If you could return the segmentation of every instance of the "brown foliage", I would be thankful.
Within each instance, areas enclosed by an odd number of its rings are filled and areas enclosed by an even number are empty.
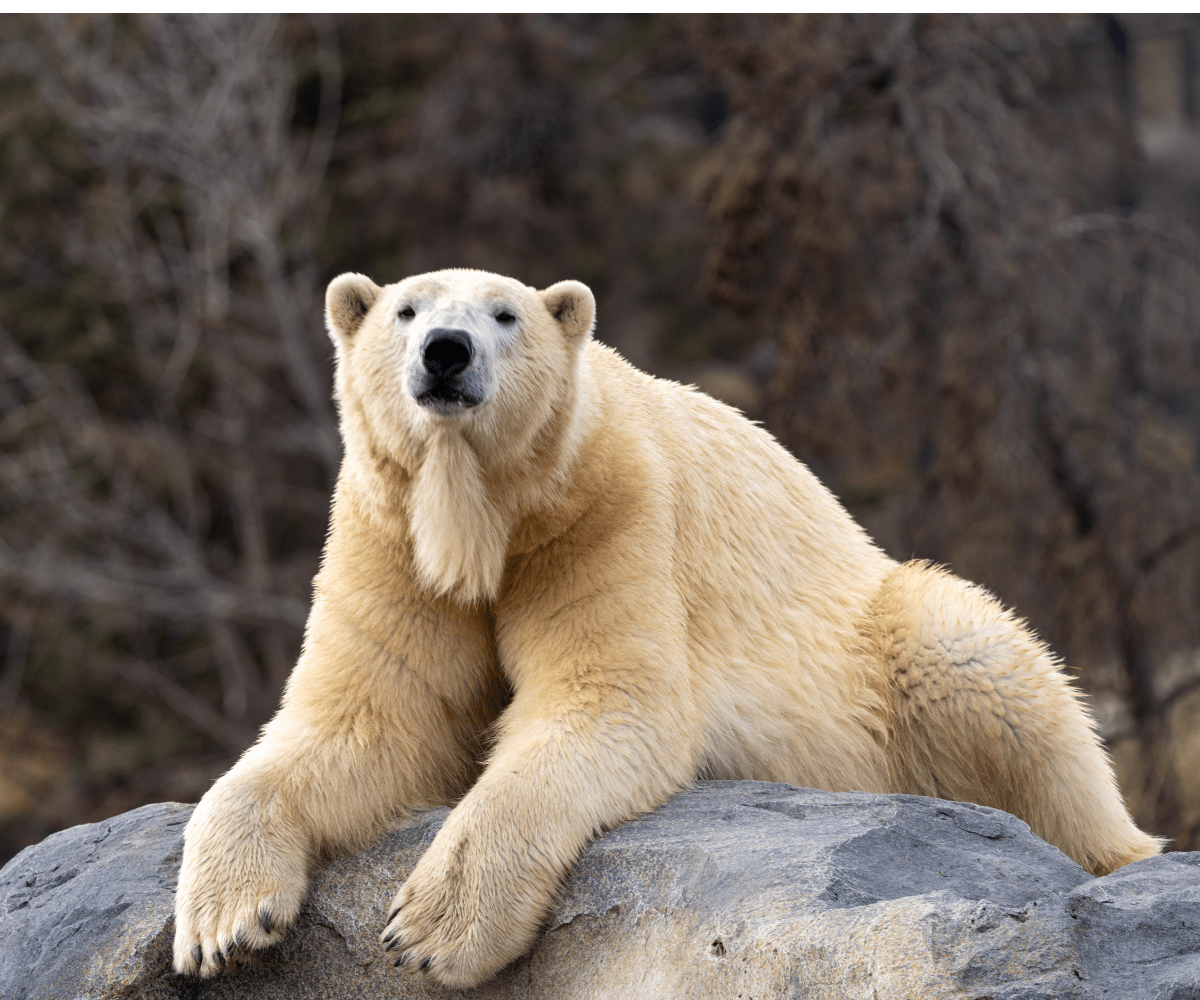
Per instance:
[[[273,707],[296,652],[340,450],[328,384],[328,345],[319,326],[321,291],[313,267],[313,235],[321,221],[319,193],[336,126],[341,69],[331,25],[315,21],[303,43],[320,73],[324,101],[314,129],[298,136],[289,129],[294,93],[292,57],[280,43],[277,19],[149,17],[127,22],[108,18],[19,22],[3,48],[14,122],[6,132],[5,293],[0,342],[4,454],[0,557],[10,650],[0,682],[0,713],[19,712],[7,725],[27,726],[29,712],[73,742],[74,765],[62,778],[77,800],[34,803],[28,832],[135,804],[143,797],[194,796],[223,762],[247,746]],[[19,772],[19,751],[4,755]]]

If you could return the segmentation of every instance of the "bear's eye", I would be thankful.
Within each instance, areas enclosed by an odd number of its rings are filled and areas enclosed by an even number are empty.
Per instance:
[[[516,321],[516,315],[505,309],[495,313],[495,319],[500,323],[504,325],[509,325]]]
[[[411,319],[415,317],[415,309],[410,305],[408,305],[399,311],[399,316],[405,319]]]

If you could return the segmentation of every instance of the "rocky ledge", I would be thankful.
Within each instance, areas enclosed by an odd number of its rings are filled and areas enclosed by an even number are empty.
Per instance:
[[[595,842],[581,858],[535,950],[468,995],[473,1000],[552,998],[974,998],[980,1000],[1081,997],[1200,998],[1200,854],[1167,854],[1095,880],[1014,817],[992,809],[919,797],[829,793],[758,782],[706,782]],[[415,983],[385,960],[376,939],[392,895],[444,821],[446,809],[421,814],[358,855],[337,859],[317,873],[301,918],[283,943],[217,979],[203,982],[176,976],[169,969],[173,897],[189,805],[159,804],[54,835],[18,855],[0,873],[0,995],[9,1000],[76,998],[424,998],[459,995]]]

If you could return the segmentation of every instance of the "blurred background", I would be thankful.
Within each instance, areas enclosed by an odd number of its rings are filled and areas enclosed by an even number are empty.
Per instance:
[[[941,561],[1013,605],[1062,656],[1096,714],[1135,818],[1182,849],[1200,849],[1200,19],[1195,16],[948,17],[702,17],[530,16],[0,18],[0,860],[55,830],[159,800],[195,801],[269,718],[298,650],[340,455],[321,302],[329,278],[356,269],[383,283],[447,265],[494,269],[540,287],[569,276],[589,283],[599,300],[598,337],[652,373],[695,383],[759,420],[818,473],[893,557]]]

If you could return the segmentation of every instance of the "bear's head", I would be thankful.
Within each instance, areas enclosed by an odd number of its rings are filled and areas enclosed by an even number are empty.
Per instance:
[[[420,581],[432,590],[472,601],[496,596],[510,532],[516,519],[555,492],[579,442],[583,381],[579,376],[583,348],[592,332],[596,302],[587,286],[566,280],[539,291],[507,277],[471,270],[454,269],[416,276],[383,288],[360,274],[345,274],[332,281],[326,295],[326,323],[336,349],[336,385],[348,473],[374,480],[360,484],[384,504],[403,508]]]

